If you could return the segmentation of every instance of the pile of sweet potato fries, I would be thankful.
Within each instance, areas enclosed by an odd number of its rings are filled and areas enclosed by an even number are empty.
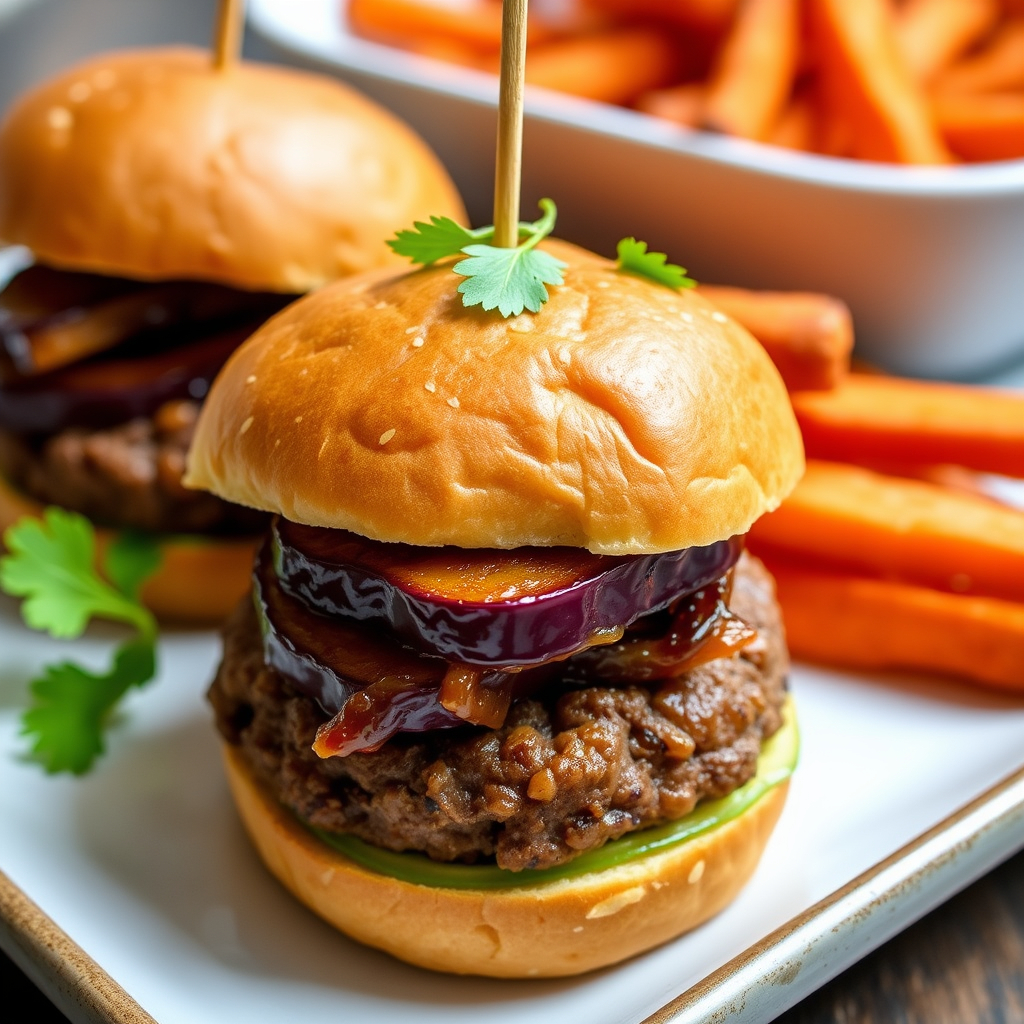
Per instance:
[[[534,0],[526,72],[529,83],[587,98],[632,107],[687,126],[828,155],[895,163],[927,164],[1024,158],[1024,0],[558,0]],[[500,44],[501,0],[347,0],[352,29],[367,37],[482,70],[496,70]]]
[[[850,370],[852,327],[843,303],[823,295],[757,292],[703,286],[700,291],[759,338],[783,374],[803,435],[808,458],[807,475],[780,508],[755,523],[747,542],[775,574],[793,655],[841,667],[914,669],[960,676],[988,686],[1024,692],[1024,510],[995,498],[1001,478],[1024,478],[1024,394],[974,386],[913,380]]]

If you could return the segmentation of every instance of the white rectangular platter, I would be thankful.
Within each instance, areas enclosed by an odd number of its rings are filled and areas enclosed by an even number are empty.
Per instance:
[[[202,696],[217,661],[217,638],[210,632],[172,634],[163,640],[160,678],[129,700],[102,764],[83,780],[48,776],[18,758],[17,719],[29,673],[45,661],[69,652],[102,665],[114,635],[100,631],[70,646],[39,638],[20,626],[13,603],[0,603],[0,871],[160,1024],[221,1024],[225,1019],[274,1024],[307,1018],[457,1024],[540,1024],[560,1017],[605,1024],[698,1019],[732,1005],[735,1020],[767,1020],[1024,843],[1024,778],[978,805],[965,825],[941,831],[923,849],[905,855],[840,901],[807,915],[816,905],[1024,765],[1024,700],[930,678],[862,677],[798,666],[791,677],[804,739],[800,764],[782,820],[752,883],[726,912],[697,931],[636,960],[583,978],[562,981],[503,982],[435,976],[351,943],[297,905],[263,870],[242,834],[221,776],[217,740]],[[16,921],[0,929],[0,944],[38,979],[75,1023],[103,1019],[66,995],[55,964],[31,963]]]

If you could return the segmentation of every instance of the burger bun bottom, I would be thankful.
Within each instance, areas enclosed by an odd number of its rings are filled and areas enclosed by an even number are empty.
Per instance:
[[[350,937],[413,964],[437,971],[507,978],[571,976],[610,965],[660,945],[706,921],[732,901],[751,876],[783,808],[789,781],[774,786],[737,818],[669,850],[641,857],[625,865],[549,883],[497,891],[434,888],[371,872],[319,841],[253,777],[240,751],[226,744],[224,750],[228,780],[245,828],[266,866],[302,903]]]

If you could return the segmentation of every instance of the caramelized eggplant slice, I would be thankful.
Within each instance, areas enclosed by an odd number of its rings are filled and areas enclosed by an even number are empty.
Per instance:
[[[0,388],[0,428],[22,435],[53,434],[69,427],[100,429],[150,414],[167,401],[182,398],[203,399],[217,372],[233,351],[258,325],[253,323],[147,357],[117,359],[111,358],[88,362]]]
[[[283,589],[324,614],[386,624],[403,641],[420,651],[470,665],[517,667],[535,665],[620,639],[621,630],[639,617],[664,608],[684,594],[712,585],[737,561],[742,545],[740,538],[664,554],[614,557],[568,548],[523,548],[512,551],[471,550],[448,547],[428,549],[369,541],[345,531],[314,528],[276,519],[272,528],[274,564]]]
[[[175,326],[208,323],[227,326],[226,319],[261,321],[285,304],[285,296],[246,292],[213,283],[183,281],[152,284],[98,275],[57,271],[36,265],[17,275],[0,295],[0,379],[5,381],[47,373],[116,347],[139,334],[158,333]]]

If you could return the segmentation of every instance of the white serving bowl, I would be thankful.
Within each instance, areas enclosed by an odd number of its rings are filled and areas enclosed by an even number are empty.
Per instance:
[[[1024,160],[948,168],[908,168],[813,156],[683,129],[643,114],[538,90],[528,91],[524,134],[523,217],[533,219],[536,199],[550,195],[559,206],[558,234],[609,255],[622,236],[634,235],[686,266],[698,280],[755,287],[825,291],[845,299],[853,311],[859,356],[900,373],[935,377],[981,377],[1024,354]],[[250,0],[250,25],[294,58],[330,68],[413,124],[439,153],[463,191],[474,223],[489,223],[494,159],[497,86],[493,77],[353,38],[339,13],[340,0]]]

